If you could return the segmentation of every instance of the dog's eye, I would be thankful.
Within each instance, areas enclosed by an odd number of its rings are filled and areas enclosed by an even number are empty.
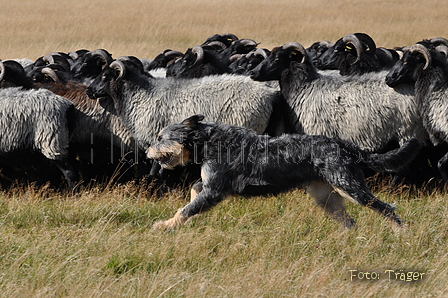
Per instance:
[[[163,138],[159,135],[157,138],[157,141],[161,141],[162,139]]]

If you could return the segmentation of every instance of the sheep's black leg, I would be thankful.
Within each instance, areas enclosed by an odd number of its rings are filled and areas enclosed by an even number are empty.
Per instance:
[[[54,160],[55,165],[60,169],[64,176],[70,188],[70,189],[75,190],[75,186],[76,176],[75,172],[73,168],[67,160]]]
[[[440,173],[444,181],[445,185],[447,185],[448,187],[448,171],[447,167],[448,157],[448,153],[447,153],[439,160],[437,165],[439,173]]]
[[[160,164],[156,161],[154,160],[153,159],[151,168],[150,173],[150,177],[153,178],[157,179],[158,177],[159,172],[161,168]]]

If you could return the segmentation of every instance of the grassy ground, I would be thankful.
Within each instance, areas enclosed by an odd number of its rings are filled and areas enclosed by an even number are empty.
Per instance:
[[[407,221],[407,227],[398,230],[390,223],[367,208],[348,204],[348,210],[358,222],[358,230],[344,231],[332,220],[323,214],[300,189],[277,197],[259,197],[251,199],[233,197],[225,201],[210,212],[193,218],[184,226],[172,232],[155,232],[150,228],[155,220],[168,218],[189,199],[182,192],[166,196],[159,201],[144,188],[130,183],[105,190],[91,188],[84,190],[77,196],[63,195],[44,188],[20,187],[0,192],[0,297],[399,297],[442,297],[448,290],[446,279],[448,267],[446,194],[438,191],[413,194],[404,189],[389,193],[383,188],[375,191],[383,201],[398,203],[398,213]]]
[[[245,199],[233,197],[173,232],[154,232],[151,228],[154,221],[170,217],[189,200],[185,193],[171,194],[159,201],[144,187],[130,183],[105,189],[93,187],[85,189],[76,196],[57,193],[47,188],[20,186],[0,191],[0,297],[404,297],[442,297],[448,292],[447,209],[445,190],[411,193],[405,188],[390,193],[374,182],[375,192],[383,201],[397,202],[398,212],[409,225],[398,232],[389,223],[368,209],[348,204],[348,209],[358,222],[359,229],[346,232],[322,213],[300,189],[276,197]],[[149,59],[168,48],[183,51],[202,42],[211,34],[232,32],[241,38],[252,38],[268,49],[295,40],[308,47],[312,42],[325,39],[333,42],[348,33],[365,32],[371,35],[379,46],[391,47],[411,44],[421,39],[439,36],[447,37],[446,14],[448,2],[435,0],[365,1],[308,1],[302,0],[252,1],[183,0],[179,1],[143,0],[79,1],[17,0],[3,3],[0,12],[0,59],[23,58],[35,59],[52,51],[105,48],[116,57],[127,54]]]

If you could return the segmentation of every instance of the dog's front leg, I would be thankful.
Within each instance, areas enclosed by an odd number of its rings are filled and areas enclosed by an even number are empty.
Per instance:
[[[198,182],[194,184],[191,189],[191,193],[190,202],[193,202],[199,193],[202,191],[203,187],[203,183],[202,182]]]
[[[176,212],[176,214],[171,219],[163,221],[157,221],[152,227],[156,230],[170,230],[185,223],[188,219],[188,217],[184,216],[182,213],[183,207]]]
[[[185,223],[189,218],[195,215],[206,211],[212,208],[222,200],[223,196],[221,193],[215,190],[212,190],[206,187],[203,187],[201,192],[197,195],[195,199],[183,208],[179,209],[176,213],[171,219],[163,221],[159,221],[154,224],[153,228],[157,230],[170,230]]]

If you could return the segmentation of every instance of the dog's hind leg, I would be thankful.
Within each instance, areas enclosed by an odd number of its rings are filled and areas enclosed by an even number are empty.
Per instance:
[[[315,202],[319,207],[323,208],[326,213],[334,219],[345,226],[345,228],[351,228],[356,226],[355,222],[346,211],[344,204],[344,198],[337,192],[336,192],[332,186],[328,184],[323,182],[314,181],[307,187],[307,193],[313,198]]]
[[[375,211],[399,225],[402,225],[402,221],[395,213],[395,207],[376,198],[370,191],[364,181],[354,180],[351,184],[333,185],[335,190],[342,196],[350,200],[360,204],[369,208]]]

